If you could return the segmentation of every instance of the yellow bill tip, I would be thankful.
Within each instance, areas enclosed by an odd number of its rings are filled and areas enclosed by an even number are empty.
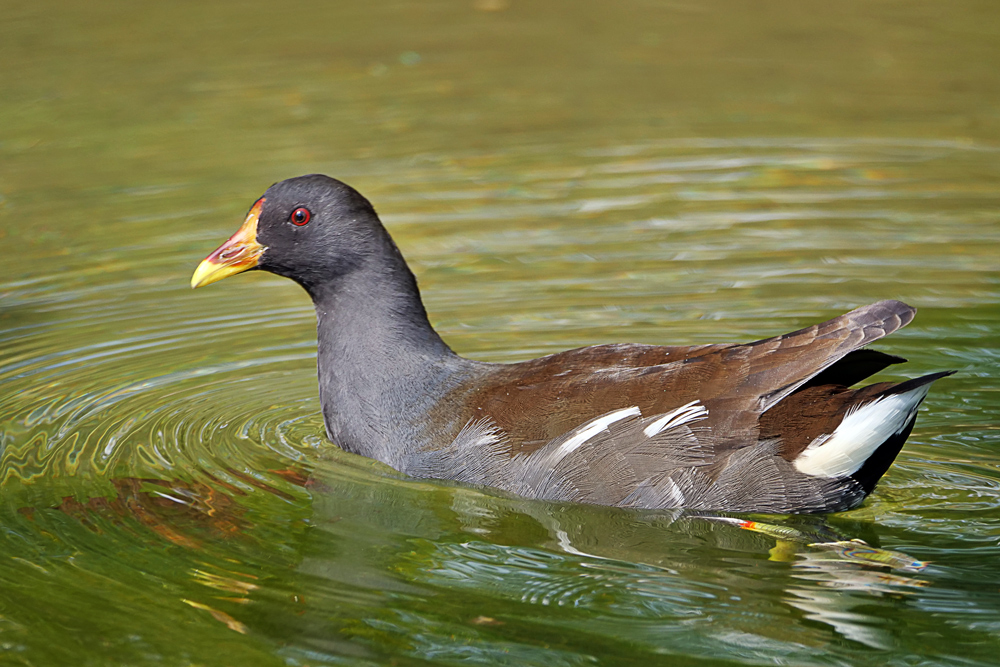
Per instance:
[[[219,264],[206,257],[198,266],[191,279],[191,288],[193,289],[217,282],[225,278],[247,270],[253,267],[245,266]]]
[[[235,234],[200,263],[191,278],[191,289],[197,288],[216,282],[225,278],[257,267],[260,257],[266,249],[257,242],[256,236],[258,219],[265,199],[261,198],[251,208],[244,223]]]

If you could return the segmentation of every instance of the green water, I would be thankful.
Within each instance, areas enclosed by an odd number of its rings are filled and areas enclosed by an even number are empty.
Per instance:
[[[996,665],[1000,657],[1000,140],[1000,13],[993,2],[690,3],[496,0],[363,3],[56,3],[0,2],[0,578],[0,665],[55,665]],[[432,320],[455,349],[474,358],[507,361],[599,342],[690,343],[744,341],[788,331],[881,298],[900,298],[921,309],[915,322],[877,347],[911,360],[891,378],[956,368],[959,374],[937,383],[899,460],[864,507],[841,516],[763,519],[803,538],[782,539],[691,516],[502,499],[473,489],[401,479],[382,466],[341,453],[325,440],[316,394],[313,312],[304,292],[273,275],[243,275],[192,293],[187,284],[195,265],[237,228],[248,206],[274,181],[315,170],[345,179],[371,198],[419,277]],[[812,542],[858,539],[930,564],[889,569]]]

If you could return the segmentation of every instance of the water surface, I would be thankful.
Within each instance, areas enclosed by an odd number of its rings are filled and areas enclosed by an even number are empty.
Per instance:
[[[992,665],[1000,648],[1000,382],[1000,274],[1000,21],[991,3],[841,3],[829,8],[788,3],[531,3],[481,0],[341,6],[327,3],[11,4],[0,27],[0,448],[0,663],[26,665],[615,664]],[[378,464],[342,453],[325,440],[316,393],[313,312],[302,290],[272,275],[243,275],[192,293],[186,286],[196,263],[236,229],[247,207],[275,180],[316,170],[347,180],[371,198],[417,274],[433,321],[455,350],[478,359],[510,362],[585,344],[622,341],[669,344],[747,341],[792,330],[881,298],[899,298],[920,308],[915,322],[877,347],[911,360],[884,379],[955,369],[960,373],[935,385],[905,450],[871,498],[859,510],[829,517],[758,517],[758,530],[688,515],[523,501],[460,486],[404,479]]]

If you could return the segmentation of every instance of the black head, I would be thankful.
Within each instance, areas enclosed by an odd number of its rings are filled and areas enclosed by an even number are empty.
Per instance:
[[[348,185],[324,175],[309,175],[286,180],[273,185],[265,192],[257,226],[257,242],[265,248],[257,267],[292,279],[306,286],[329,280],[352,271],[383,246],[386,235],[369,200]]]
[[[368,200],[348,185],[330,177],[316,174],[293,178],[272,185],[252,207],[244,224],[237,233],[201,263],[192,279],[192,287],[198,287],[246,270],[261,269],[290,278],[310,290],[317,285],[330,283],[364,265],[366,259],[378,254],[388,247],[397,252]]]

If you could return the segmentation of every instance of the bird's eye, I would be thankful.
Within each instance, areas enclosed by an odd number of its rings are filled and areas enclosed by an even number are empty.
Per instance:
[[[311,218],[311,214],[309,210],[303,207],[299,207],[293,211],[290,217],[290,221],[297,226],[302,226],[308,223]]]

